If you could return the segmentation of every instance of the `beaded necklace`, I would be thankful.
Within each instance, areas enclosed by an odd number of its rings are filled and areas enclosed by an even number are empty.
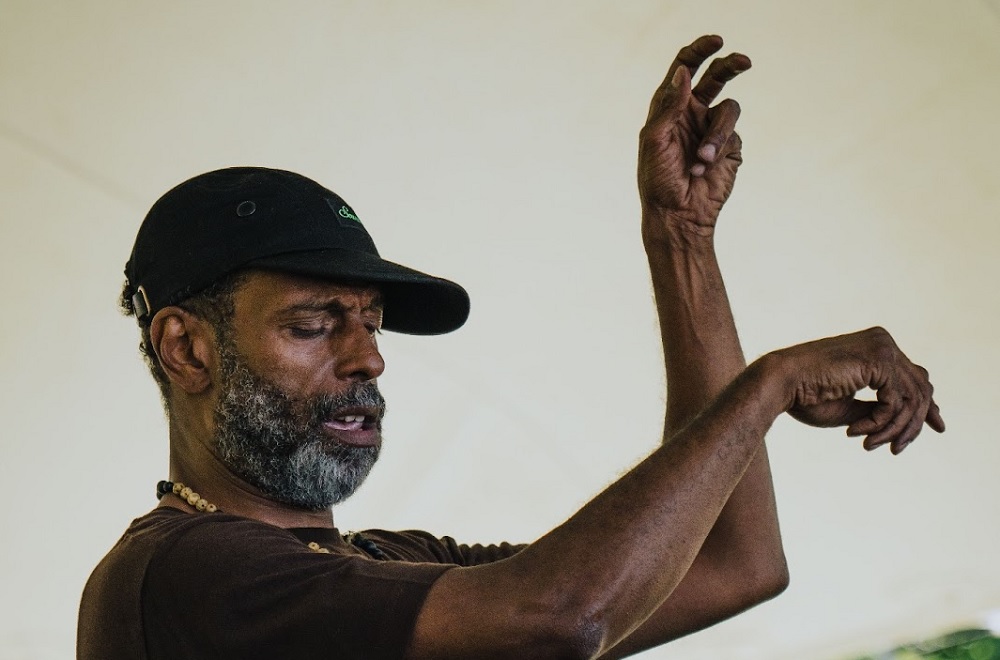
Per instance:
[[[168,494],[174,494],[185,501],[199,512],[209,513],[222,512],[216,505],[208,501],[191,488],[180,482],[173,482],[166,480],[160,480],[156,488],[156,495],[158,500]],[[389,560],[388,556],[378,547],[376,543],[357,532],[353,532],[343,535],[344,541],[360,549],[375,559],[382,560]],[[318,553],[330,554],[330,550],[313,541],[306,545],[311,550]]]

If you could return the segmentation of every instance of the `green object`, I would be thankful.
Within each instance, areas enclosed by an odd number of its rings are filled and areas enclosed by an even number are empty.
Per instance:
[[[966,629],[957,631],[922,642],[908,644],[887,652],[862,657],[855,660],[1000,660],[1000,639],[986,630],[976,629]]]

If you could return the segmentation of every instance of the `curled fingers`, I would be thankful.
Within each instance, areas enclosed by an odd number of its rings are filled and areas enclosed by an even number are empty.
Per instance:
[[[706,106],[710,105],[721,92],[725,85],[737,76],[751,67],[750,58],[740,53],[732,53],[724,57],[713,60],[704,74],[693,89],[694,96]]]
[[[926,418],[926,423],[934,430],[939,433],[943,433],[946,429],[945,423],[941,415],[939,406],[932,399]]]
[[[686,77],[689,82],[706,59],[720,50],[723,44],[722,38],[716,35],[706,35],[700,37],[690,44],[680,49],[670,66],[663,81],[652,98],[648,120],[655,116],[665,102],[671,106],[679,103],[678,96],[683,97],[684,95],[671,94],[673,90],[683,87],[680,77]],[[678,74],[678,69],[684,69],[684,73]]]
[[[937,432],[944,431],[944,423],[937,405],[933,399],[933,388],[926,370],[920,366],[909,364],[894,382],[879,391],[879,399],[870,416],[851,425],[848,429],[848,435],[867,435],[864,444],[865,449],[871,450],[888,443],[893,454],[901,453],[919,434],[925,423]]]
[[[742,142],[739,136],[734,130],[741,111],[739,104],[734,99],[726,99],[710,110],[709,115],[709,125],[700,142],[696,152],[698,160],[691,168],[691,174],[695,176],[702,176],[707,168],[718,160],[720,156],[724,158],[732,158],[738,161],[742,160],[741,152]]]

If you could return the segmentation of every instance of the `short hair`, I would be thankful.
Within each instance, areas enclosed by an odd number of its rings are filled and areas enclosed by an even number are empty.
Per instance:
[[[213,327],[217,341],[222,342],[228,338],[235,310],[234,295],[247,278],[247,271],[237,271],[227,275],[200,291],[179,302],[177,306],[205,320]],[[165,410],[169,413],[170,381],[157,356],[152,344],[150,330],[152,315],[147,315],[143,318],[137,318],[141,336],[139,350],[160,391],[161,401]],[[132,289],[126,280],[119,299],[120,309],[125,316],[136,316],[136,311],[132,299]]]

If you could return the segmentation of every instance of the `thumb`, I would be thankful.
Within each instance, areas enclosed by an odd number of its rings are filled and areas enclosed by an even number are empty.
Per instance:
[[[875,403],[849,397],[806,406],[797,406],[789,410],[789,414],[799,421],[815,427],[836,427],[849,425],[848,432],[856,424],[869,418]]]
[[[880,428],[885,424],[886,420],[878,417],[884,417],[885,406],[876,401],[857,401],[859,413],[854,419],[850,420],[848,428],[846,430],[848,436],[858,436],[867,435],[874,432]],[[882,414],[877,413],[881,409]]]

